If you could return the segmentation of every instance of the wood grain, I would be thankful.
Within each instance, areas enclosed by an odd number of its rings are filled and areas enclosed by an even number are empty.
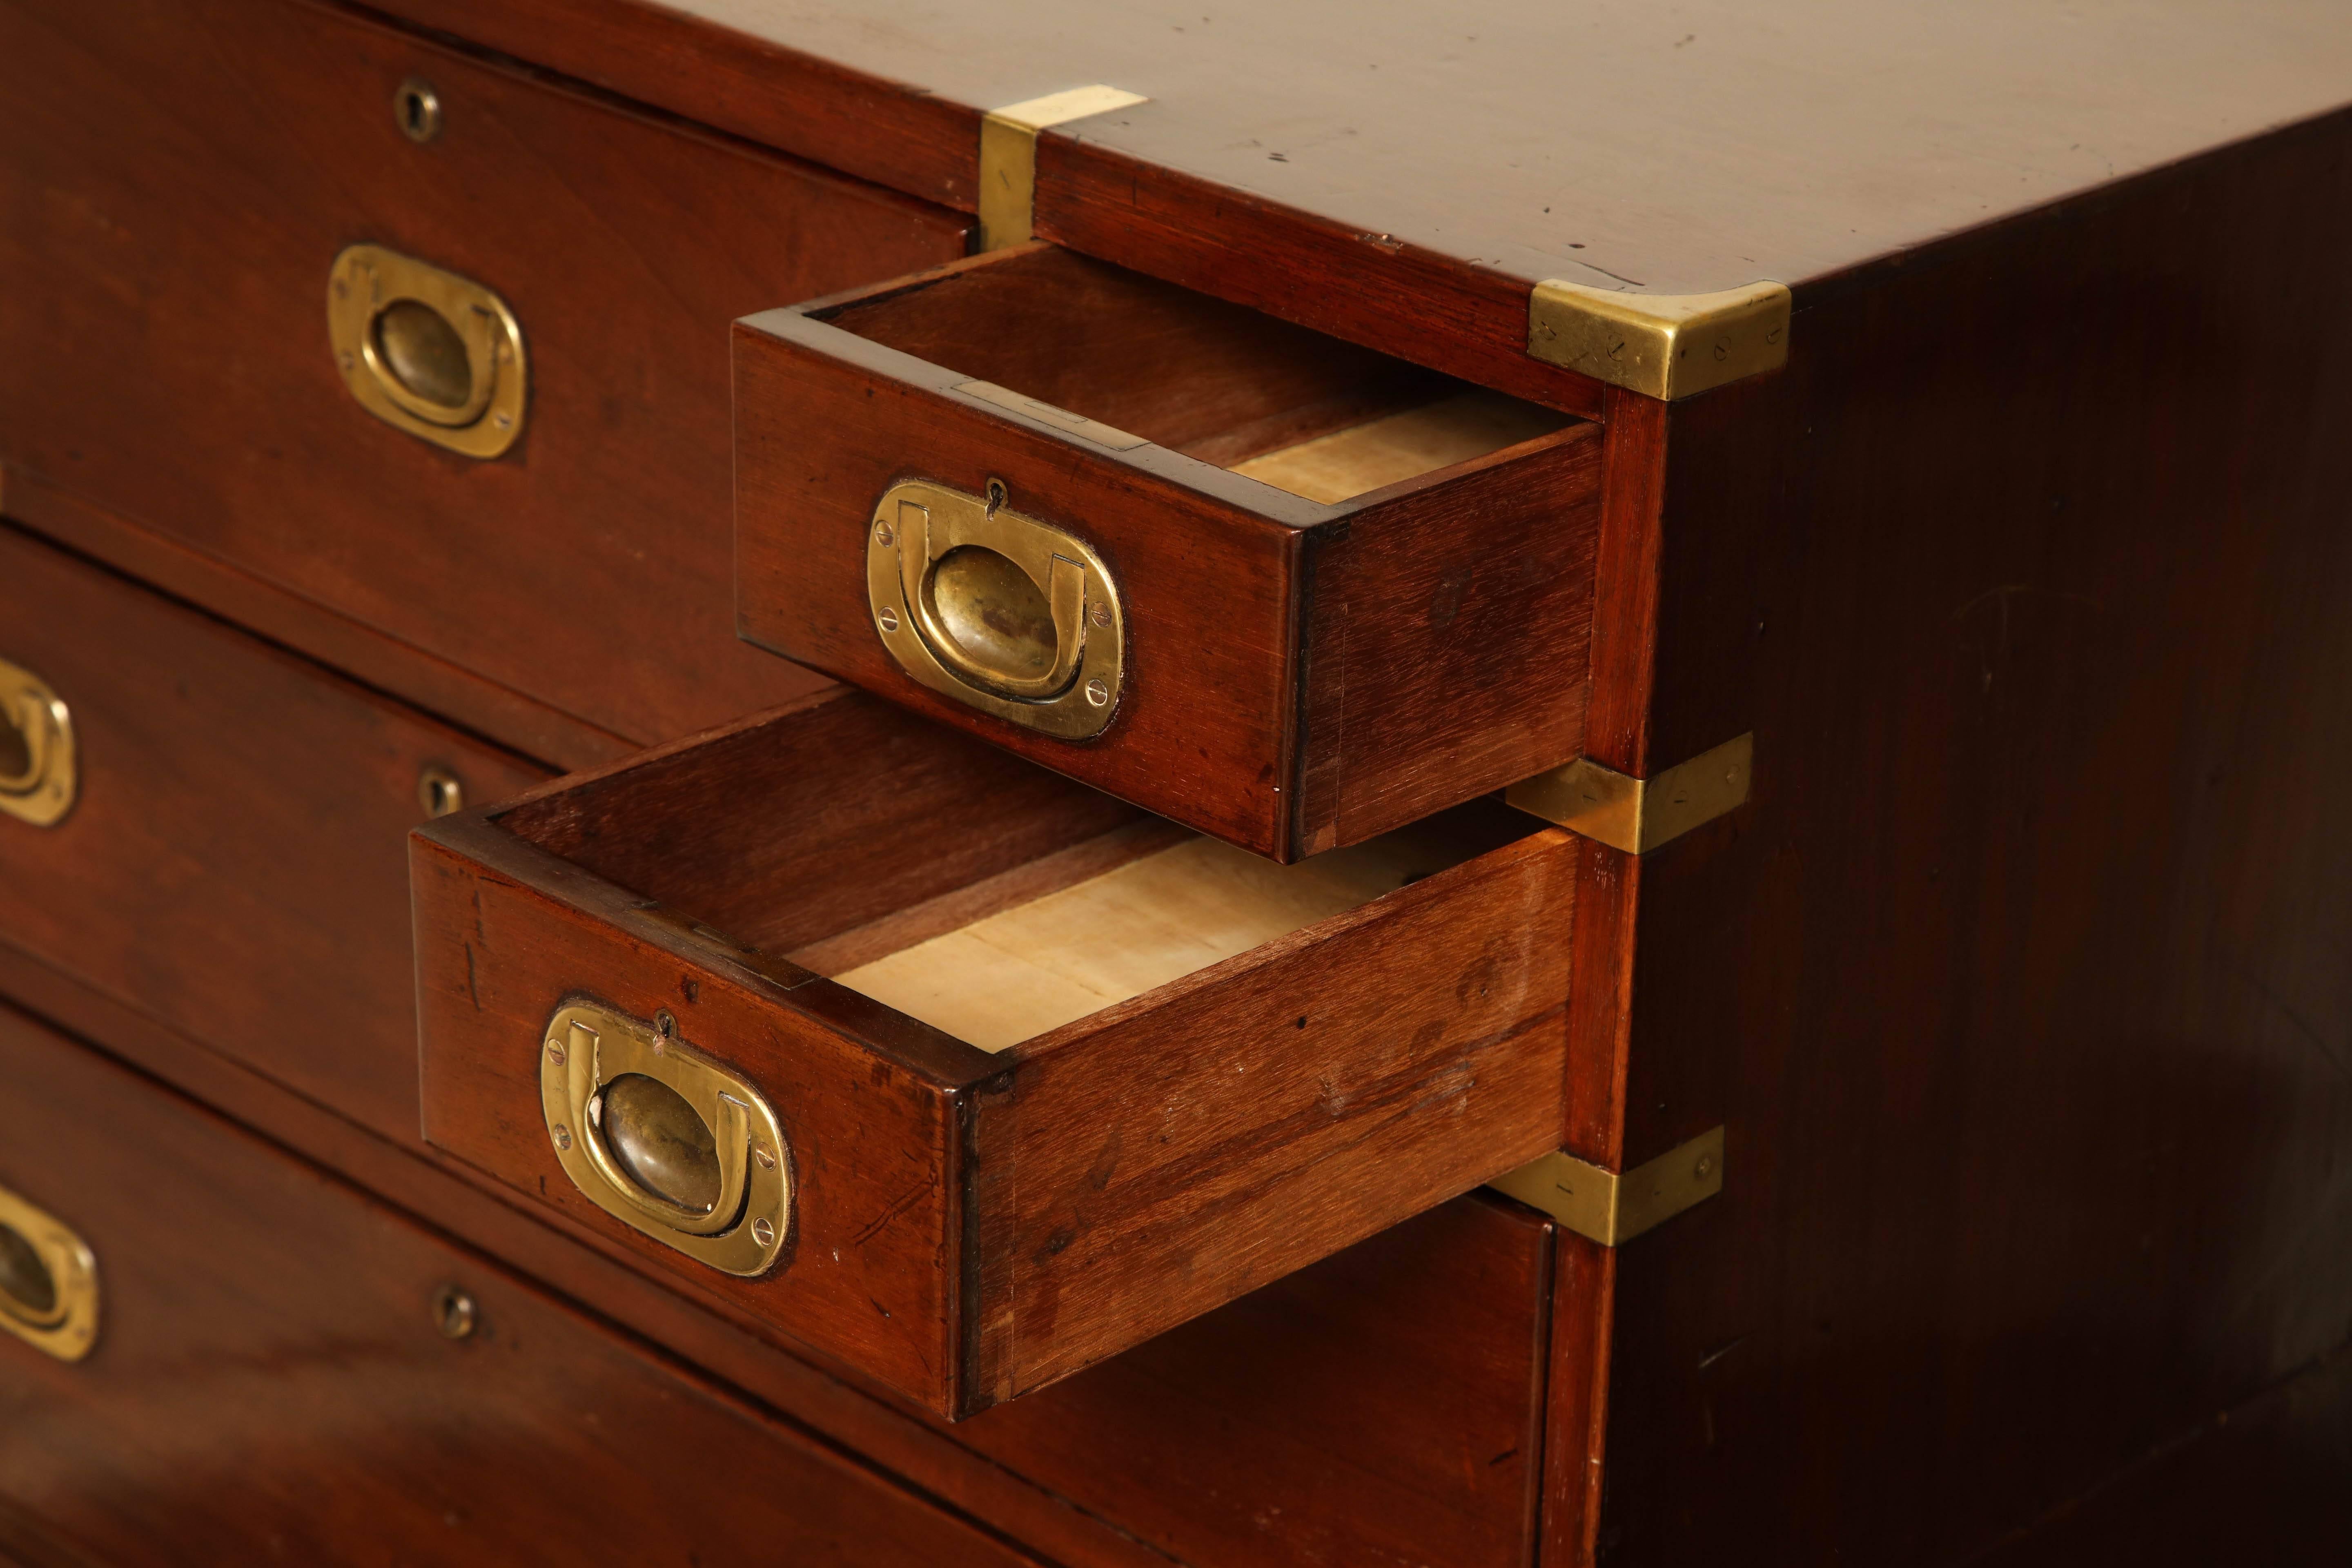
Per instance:
[[[1360,353],[1044,247],[1029,247],[741,323],[737,337],[739,611],[745,637],[1186,825],[1279,860],[1363,840],[1570,759],[1580,733],[1601,469],[1595,428],[1574,424],[1327,506],[1246,480],[1175,449],[1175,443],[1234,462],[1363,422],[1368,407],[1334,390],[1362,386]],[[1108,731],[1084,744],[1045,737],[929,690],[900,671],[873,630],[866,584],[866,527],[874,500],[910,471],[975,495],[1001,479],[1016,510],[1070,528],[1102,554],[1120,587],[1129,642],[1126,686]],[[1168,444],[1113,452],[953,390],[976,376]],[[1414,372],[1379,395],[1429,400],[1447,388]]]
[[[0,1008],[0,1068],[9,1085],[9,1134],[0,1152],[0,1181],[67,1217],[96,1251],[102,1282],[101,1339],[89,1360],[70,1367],[0,1342],[0,1492],[53,1533],[114,1564],[290,1559],[352,1563],[737,1558],[838,1563],[1029,1563],[1033,1559],[491,1264],[196,1108]],[[470,1338],[446,1339],[434,1320],[436,1294],[453,1286],[471,1296],[479,1316]]]
[[[257,0],[29,0],[0,16],[0,201],[19,216],[0,246],[0,452],[9,464],[238,570],[594,727],[642,742],[683,733],[814,689],[814,679],[738,646],[727,613],[730,473],[725,331],[732,317],[961,255],[967,224],[961,216],[583,94],[330,9]],[[518,314],[533,377],[525,434],[513,453],[488,464],[457,458],[373,419],[344,390],[320,322],[328,263],[359,239],[415,255],[496,289]],[[436,85],[446,128],[423,147],[404,139],[390,108],[396,84],[414,74]]]
[[[542,779],[542,770],[5,526],[0,526],[0,655],[41,675],[68,705],[78,738],[80,796],[70,816],[48,830],[0,817],[0,936],[386,1136],[413,1142],[418,1111],[404,835],[425,817],[417,784],[426,765],[451,770],[475,799],[496,799]]]
[[[1476,858],[992,1056],[720,932],[762,928],[794,946],[872,926],[877,894],[921,903],[1004,876],[1022,858],[1048,858],[1127,817],[1114,803],[856,692],[820,698],[419,835],[414,855],[427,1135],[436,1144],[613,1241],[641,1267],[951,1417],[1047,1384],[1457,1194],[1546,1147],[1560,1119],[1571,838],[1502,810],[1471,813],[1461,829]],[[801,1181],[793,1258],[763,1280],[722,1279],[601,1216],[557,1170],[538,1107],[538,1034],[559,1001],[582,989],[641,1017],[667,1007],[687,1040],[743,1069],[780,1110]],[[941,832],[942,857],[874,859],[875,827],[913,808]],[[966,810],[983,801],[1005,811],[995,835],[965,834],[929,803]],[[657,874],[657,889],[606,880],[634,867]]]
[[[1601,1551],[1615,1563],[1962,1561],[2344,1342],[2352,1317],[2352,1216],[2336,1176],[2352,1142],[2352,1100],[2337,1044],[2352,1023],[2352,846],[2336,786],[2352,759],[2347,451],[2331,433],[2352,420],[2352,373],[2298,346],[2352,331],[2337,277],[2352,259],[2352,121],[2338,115],[1845,280],[1801,310],[1787,373],[1676,405],[1667,422],[1649,752],[1654,762],[1745,727],[1758,734],[1752,804],[1642,859],[1621,1133],[1628,1164],[1718,1121],[1729,1126],[1726,1194],[1622,1250],[1617,1268]],[[2285,316],[2238,286],[2252,268]]]

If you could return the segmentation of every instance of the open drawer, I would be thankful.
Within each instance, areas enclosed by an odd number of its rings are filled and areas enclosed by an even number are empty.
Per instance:
[[[412,841],[426,1137],[589,1228],[644,1268],[952,1417],[1046,1384],[1550,1151],[1561,1127],[1574,839],[1486,801],[1358,847],[1278,868],[860,693],[842,690],[424,828]]]
[[[1581,749],[1599,509],[1598,426],[1049,246],[1030,245],[737,323],[734,343],[738,611],[741,636],[1208,834],[1282,861],[1360,841],[1574,759]]]

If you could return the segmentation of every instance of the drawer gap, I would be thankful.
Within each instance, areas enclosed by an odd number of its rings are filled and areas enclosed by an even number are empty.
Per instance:
[[[810,312],[830,325],[1006,390],[1328,505],[1459,465],[1580,423],[1570,416],[1097,260],[1043,245],[936,272],[916,284]]]

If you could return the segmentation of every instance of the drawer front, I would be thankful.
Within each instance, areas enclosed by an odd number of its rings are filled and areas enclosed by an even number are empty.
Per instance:
[[[0,1495],[97,1559],[123,1565],[271,1560],[349,1563],[745,1562],[857,1564],[1011,1563],[1028,1560],[312,1169],[0,1008],[0,1081],[6,1082],[7,1137],[0,1142],[0,1187],[36,1203],[79,1235],[96,1261],[98,1338],[86,1358],[68,1363],[0,1334]]]
[[[928,275],[741,322],[735,342],[739,616],[745,637],[1175,820],[1279,860],[1359,842],[1572,759],[1580,749],[1599,509],[1598,428],[1115,268],[1043,247],[997,252]]]
[[[740,647],[730,620],[728,322],[746,311],[961,256],[966,219],[457,54],[335,10],[282,0],[31,0],[0,10],[0,458],[538,700],[640,742],[683,733],[810,689],[809,677]],[[347,248],[365,244],[430,265],[495,296],[520,332],[522,402],[486,408],[471,430],[509,412],[520,423],[497,457],[467,456],[385,423],[352,395],[330,333],[330,269]],[[429,85],[436,108],[430,140],[412,141],[404,82]],[[431,369],[429,331],[391,340]],[[503,385],[509,359],[467,383]]]
[[[1549,1330],[1554,1245],[1549,1222],[1509,1202],[1475,1194],[1444,1205],[1037,1394],[984,1413],[957,1429],[961,1439],[1183,1563],[1231,1568],[1291,1568],[1297,1564],[1444,1564],[1447,1568],[1524,1568],[1534,1560]]]
[[[582,1223],[647,1270],[953,1416],[1042,1387],[1482,1183],[1549,1149],[1561,1124],[1573,840],[1498,809],[1433,825],[1430,841],[1367,848],[1345,879],[1329,859],[1286,870],[1150,821],[1109,798],[856,693],[837,692],[604,772],[558,783],[509,807],[448,818],[411,841],[427,1139]],[[745,1176],[746,1207],[709,1215],[731,1251],[667,1232],[583,1173],[614,1135],[584,1084],[662,1073],[659,1041],[706,1078],[664,1080],[702,1099],[709,1193]],[[747,1139],[719,1094],[746,1108]],[[617,1046],[637,1065],[606,1070]]]
[[[71,808],[49,826],[0,813],[0,939],[403,1142],[415,1137],[415,1015],[403,837],[426,816],[435,789],[478,800],[500,798],[545,776],[537,769],[200,615],[0,525],[0,658],[36,677],[67,710],[72,750]]]

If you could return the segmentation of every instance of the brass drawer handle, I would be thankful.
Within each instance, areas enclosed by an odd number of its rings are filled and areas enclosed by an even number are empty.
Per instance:
[[[788,1236],[793,1191],[789,1147],[772,1108],[747,1080],[684,1042],[666,1012],[651,1024],[592,1002],[572,1001],[558,1008],[544,1031],[541,1064],[543,1115],[558,1162],[581,1191],[608,1213],[646,1235],[730,1274],[754,1277],[773,1266]]]
[[[520,327],[501,298],[478,282],[377,246],[363,244],[344,248],[331,268],[328,305],[331,341],[346,384],[362,405],[391,425],[449,449],[478,458],[494,458],[509,447],[521,432],[526,407],[527,363]]]
[[[53,826],[70,811],[78,793],[77,748],[69,710],[45,681],[17,665],[0,659],[0,812],[37,826]]]
[[[877,632],[898,665],[919,683],[1004,720],[1064,739],[1086,739],[1101,731],[1114,714],[1124,681],[1124,602],[1107,567],[1093,549],[1066,531],[1009,509],[1002,481],[992,480],[983,498],[926,480],[897,483],[880,498],[871,519],[867,561],[869,598]]]
[[[0,1328],[60,1361],[76,1362],[88,1355],[96,1342],[99,1319],[99,1288],[96,1260],[90,1248],[69,1226],[4,1187],[0,1187]]]

